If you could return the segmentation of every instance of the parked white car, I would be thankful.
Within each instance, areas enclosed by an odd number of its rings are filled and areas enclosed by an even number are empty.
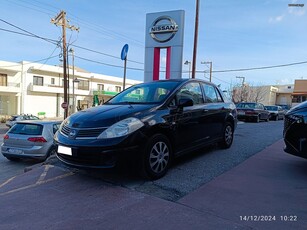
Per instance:
[[[23,114],[19,115],[15,115],[11,116],[11,117],[8,121],[7,119],[6,126],[10,128],[15,124],[15,123],[19,121],[30,120],[38,120],[40,119],[36,116],[29,114]]]

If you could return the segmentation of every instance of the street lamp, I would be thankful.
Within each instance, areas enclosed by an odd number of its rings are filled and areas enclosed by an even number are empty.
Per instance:
[[[201,64],[210,64],[210,75],[209,79],[210,83],[212,80],[212,62],[211,61],[209,62],[201,62]]]
[[[241,79],[242,79],[242,88],[244,85],[245,81],[245,77],[236,76],[236,78]]]
[[[189,65],[189,77],[190,79],[190,75],[191,71],[190,72],[191,66],[191,62],[187,60],[183,63],[186,65]]]

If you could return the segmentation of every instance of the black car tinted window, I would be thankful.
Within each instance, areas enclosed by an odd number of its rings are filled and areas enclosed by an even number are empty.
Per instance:
[[[237,108],[244,108],[255,109],[256,108],[256,104],[254,103],[239,103],[237,106]]]
[[[215,87],[211,85],[207,84],[202,84],[204,90],[205,96],[205,102],[208,103],[215,103],[219,101]]]
[[[176,96],[178,104],[179,100],[184,98],[188,98],[193,100],[193,104],[200,104],[204,103],[204,101],[201,89],[199,83],[195,82],[190,82],[192,83],[188,83],[181,88],[178,92]]]
[[[107,104],[127,103],[156,103],[160,102],[166,98],[176,87],[179,83],[174,81],[164,81],[166,82],[149,83],[141,84],[134,86],[131,87],[119,94],[107,102]]]
[[[218,89],[216,87],[215,89],[216,93],[218,102],[223,102],[222,96],[221,95]]]
[[[18,123],[12,127],[9,131],[9,133],[16,134],[33,135],[41,135],[42,133],[43,127],[42,125],[34,124],[24,124]]]

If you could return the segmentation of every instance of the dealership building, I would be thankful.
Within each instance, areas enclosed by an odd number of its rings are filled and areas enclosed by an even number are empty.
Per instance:
[[[59,66],[53,66],[40,63],[35,63],[23,61],[18,63],[12,62],[0,61],[0,115],[4,116],[16,114],[29,114],[38,115],[42,117],[64,117],[64,109],[60,107],[64,101],[64,86],[63,67]],[[122,90],[123,84],[123,78],[88,72],[76,67],[69,69],[68,89],[69,99],[69,113],[93,106],[94,98],[101,104]],[[126,79],[126,88],[132,85],[140,83],[141,81]]]

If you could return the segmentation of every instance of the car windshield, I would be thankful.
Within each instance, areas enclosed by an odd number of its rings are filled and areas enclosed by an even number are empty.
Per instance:
[[[241,103],[237,105],[237,108],[249,108],[253,109],[257,106],[256,105],[255,103]]]
[[[29,135],[41,135],[42,133],[43,127],[42,125],[34,124],[29,124],[17,123],[10,129],[8,133],[16,134]]]
[[[267,106],[265,107],[267,110],[276,111],[278,110],[278,107],[274,106]]]
[[[180,82],[172,81],[162,81],[160,82],[154,82],[141,84],[133,86],[122,92],[117,95],[107,102],[106,104],[115,104],[128,103],[137,104],[139,103],[143,104],[152,103],[157,103],[161,102],[177,87]]]

